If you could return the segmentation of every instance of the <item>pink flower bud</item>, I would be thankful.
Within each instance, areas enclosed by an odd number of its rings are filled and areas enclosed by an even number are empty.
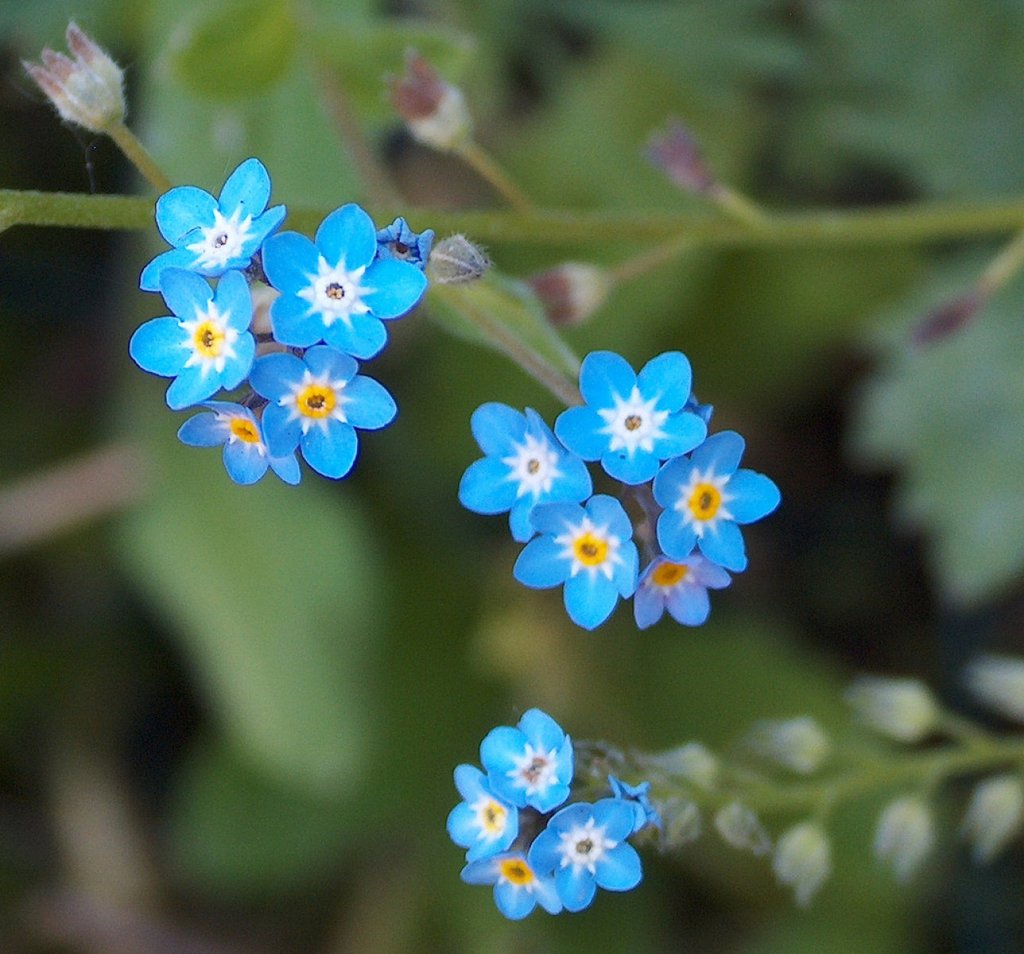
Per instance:
[[[471,122],[462,92],[456,87],[444,81],[428,62],[414,50],[406,54],[405,73],[391,80],[392,104],[405,121],[413,137],[424,144],[443,151],[450,151],[469,138]]]
[[[530,276],[526,280],[541,303],[551,323],[556,326],[571,326],[581,324],[603,304],[612,285],[606,271],[595,266],[584,263],[567,262],[545,271]]]

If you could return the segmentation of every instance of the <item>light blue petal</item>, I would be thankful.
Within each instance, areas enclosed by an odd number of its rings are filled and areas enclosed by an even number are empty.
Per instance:
[[[615,406],[615,397],[628,398],[637,382],[636,374],[626,360],[614,352],[599,351],[588,354],[582,362],[580,374],[580,391],[586,403],[594,408],[610,408]]]
[[[527,806],[525,789],[519,786],[507,774],[515,769],[516,760],[522,756],[525,750],[526,740],[520,730],[507,726],[500,726],[491,730],[483,740],[480,747],[481,763],[486,771],[488,783],[492,792],[509,803],[521,808]]]
[[[502,510],[509,509],[509,518],[510,534],[516,542],[524,543],[530,540],[536,532],[531,521],[531,516],[535,505],[532,495],[527,494],[511,503],[510,507],[503,507]],[[511,498],[515,498],[515,483],[509,483],[499,488],[503,490],[506,486],[511,489]],[[507,472],[505,465],[499,463],[499,466]],[[496,486],[495,491],[500,490]],[[489,461],[494,459],[485,458]]]
[[[509,510],[515,502],[516,488],[515,482],[508,480],[509,470],[508,466],[495,457],[486,457],[476,461],[468,467],[460,482],[458,496],[463,506],[476,513],[490,515],[501,513]],[[526,509],[520,508],[520,513],[524,515],[528,523],[528,515],[532,502],[526,497],[520,501]],[[529,525],[526,540],[533,535],[533,527]]]
[[[597,865],[595,879],[598,886],[611,891],[626,891],[636,887],[642,879],[642,868],[640,858],[633,846],[623,841],[605,854]]]
[[[737,525],[731,521],[718,521],[714,532],[706,531],[699,543],[700,552],[709,559],[734,572],[741,572],[746,569],[747,561],[742,533]]]
[[[358,370],[358,363],[349,355],[329,346],[316,346],[308,350],[304,356],[304,360],[313,374],[319,376],[327,372],[332,381],[349,382],[354,378]]]
[[[647,363],[637,376],[637,384],[641,393],[646,400],[657,398],[657,409],[673,412],[683,408],[690,396],[692,377],[690,362],[681,352],[668,352],[655,357]]]
[[[296,347],[309,347],[323,340],[324,324],[320,315],[316,312],[311,313],[309,303],[293,295],[283,294],[272,303],[270,317],[274,338],[281,344]]]
[[[559,896],[566,910],[573,912],[581,911],[591,904],[596,893],[596,885],[593,877],[586,868],[578,868],[571,865],[556,871],[555,876],[555,882]]]
[[[732,581],[729,574],[724,568],[709,560],[698,555],[691,556],[687,563],[696,581],[705,588],[720,589],[727,587]]]
[[[156,203],[156,221],[157,227],[164,239],[171,245],[179,248],[196,240],[200,227],[208,227],[214,223],[214,210],[217,206],[217,202],[212,195],[194,186],[179,186],[170,190],[159,198]]]
[[[270,467],[281,480],[290,485],[297,485],[301,479],[301,470],[297,459],[294,453],[283,456],[270,458]]]
[[[557,914],[562,910],[563,906],[553,879],[548,877],[539,877],[534,886],[534,895],[538,904],[551,914]]]
[[[524,888],[507,881],[495,883],[494,896],[496,905],[501,913],[511,920],[521,920],[531,913],[536,905],[536,901],[533,894]]]
[[[541,496],[543,500],[580,502],[590,497],[592,490],[592,483],[589,470],[581,459],[572,454],[567,453],[561,456],[558,467],[563,471],[563,476],[555,481],[550,492]]]
[[[225,443],[231,433],[227,422],[218,420],[217,415],[211,412],[197,414],[190,418],[179,428],[177,436],[185,445],[197,447],[212,447]]]
[[[344,395],[352,400],[344,404],[345,415],[352,426],[363,429],[380,429],[392,422],[397,414],[397,407],[390,393],[376,380],[362,375],[357,375],[345,386]]]
[[[360,284],[372,291],[364,295],[363,300],[377,317],[383,319],[393,319],[405,315],[418,303],[427,287],[428,281],[423,271],[411,263],[395,260],[379,260],[368,268]]]
[[[562,548],[551,536],[542,536],[531,540],[520,554],[513,568],[513,577],[523,585],[533,588],[548,588],[556,586],[566,581],[571,567],[570,561],[560,556]]]
[[[698,584],[687,582],[672,588],[666,595],[665,602],[670,615],[679,623],[690,626],[698,626],[703,624],[708,618],[710,611],[710,601],[707,590]]]
[[[241,219],[250,214],[254,219],[265,211],[270,196],[271,184],[266,168],[258,158],[249,158],[239,164],[226,181],[220,193],[219,202],[222,214],[228,217],[238,208],[242,209]]]
[[[228,325],[239,332],[246,331],[250,326],[252,315],[252,301],[248,283],[241,271],[228,271],[219,279],[214,297],[217,307],[222,314],[229,314]]]
[[[559,501],[550,503],[539,504],[532,510],[531,519],[534,527],[541,533],[559,535],[566,531],[567,526],[578,526],[587,514],[579,504]]]
[[[744,450],[744,439],[734,431],[724,431],[711,436],[691,454],[692,463],[702,471],[712,468],[714,475],[731,474],[737,469]]]
[[[263,267],[270,284],[283,293],[294,295],[309,286],[318,273],[319,253],[316,247],[307,237],[295,232],[290,231],[274,235],[267,239],[263,246]]]
[[[738,524],[745,524],[757,521],[775,510],[781,501],[781,496],[778,488],[772,480],[761,474],[748,470],[737,470],[729,480],[726,488],[726,492],[734,496],[726,505]]]
[[[601,465],[612,478],[633,486],[649,481],[655,476],[661,464],[656,454],[637,448],[631,456],[624,448],[615,451],[607,450],[601,455]]]
[[[537,708],[531,708],[525,712],[518,722],[518,727],[535,749],[542,748],[546,751],[556,750],[562,746],[565,740],[565,732],[551,716]]]
[[[250,372],[250,384],[257,393],[273,402],[277,402],[286,395],[291,393],[293,385],[302,379],[305,369],[303,361],[294,355],[286,353],[274,353],[259,357],[254,363]],[[273,456],[282,456],[291,450],[287,450]]]
[[[192,366],[182,370],[169,387],[166,396],[166,400],[169,407],[174,410],[179,410],[201,402],[216,392],[220,387],[220,381],[217,375],[209,374],[204,377],[200,366]]]
[[[560,866],[561,856],[560,846],[561,842],[558,832],[549,825],[534,840],[529,850],[528,859],[530,866],[539,877],[548,877]]]
[[[267,237],[278,228],[285,218],[287,213],[286,206],[280,205],[269,209],[253,221],[251,229],[252,236],[243,246],[249,256],[266,241]]]
[[[463,763],[456,767],[453,774],[455,786],[458,792],[465,801],[471,802],[477,799],[484,790],[485,776],[482,771],[475,766]],[[486,794],[490,794],[489,789]]]
[[[140,288],[145,291],[158,291],[160,286],[160,279],[164,270],[170,268],[191,269],[197,261],[197,255],[188,249],[176,248],[160,254],[143,268],[140,278]]]
[[[655,442],[654,449],[658,457],[665,459],[677,457],[689,452],[700,445],[707,437],[707,426],[701,418],[691,412],[680,412],[669,417],[663,424],[662,429],[666,435]]]
[[[223,372],[219,377],[222,387],[229,390],[235,388],[248,376],[253,364],[255,353],[255,342],[253,336],[246,332],[239,337],[235,344],[235,357],[226,363]]]
[[[639,558],[636,545],[630,541],[621,545],[620,554],[623,562],[615,567],[614,576],[614,582],[620,596],[626,600],[633,595],[637,587]]]
[[[631,539],[633,530],[631,522],[620,502],[612,496],[600,494],[591,498],[585,508],[595,525],[607,527],[609,533],[619,537],[623,541]]]
[[[475,814],[465,800],[454,807],[449,814],[446,823],[446,829],[451,839],[455,844],[465,848],[469,848],[478,842],[479,828]],[[474,861],[481,857],[487,856],[478,854],[474,859],[467,856],[467,860]]]
[[[498,863],[501,859],[494,857],[481,859],[466,865],[460,873],[460,878],[464,883],[478,885],[491,885],[496,883],[499,875]]]
[[[368,313],[350,316],[349,321],[337,320],[324,327],[323,336],[325,341],[334,348],[361,360],[367,360],[378,354],[387,343],[387,330],[383,323],[374,315]]]
[[[615,607],[619,595],[614,583],[606,579],[603,575],[582,572],[566,581],[564,592],[564,602],[569,618],[578,625],[588,630],[592,630],[608,619]]]
[[[645,629],[653,625],[661,619],[665,609],[665,598],[661,588],[654,586],[647,586],[642,584],[637,587],[634,597],[634,617],[638,628]]]
[[[511,455],[514,451],[515,445],[522,443],[526,432],[527,422],[524,414],[507,405],[496,402],[488,402],[477,408],[472,414],[470,423],[473,435],[485,455],[502,457]]]
[[[269,461],[265,453],[261,455],[255,446],[241,441],[225,444],[223,454],[224,465],[231,479],[237,483],[244,485],[253,484],[263,477],[269,466]]]
[[[326,261],[332,266],[342,264],[349,271],[369,265],[376,255],[376,229],[369,215],[357,204],[348,204],[329,214],[321,224],[316,234],[316,244]]]
[[[657,538],[662,551],[671,559],[677,561],[685,560],[692,552],[697,542],[697,535],[692,525],[686,525],[679,514],[670,510],[666,510],[658,517],[657,528]]]
[[[171,311],[181,319],[190,321],[196,319],[197,311],[204,311],[209,303],[214,297],[214,292],[208,281],[194,272],[186,270],[170,268],[162,271],[160,278],[160,292]]]
[[[285,458],[293,454],[301,438],[301,423],[298,418],[292,419],[289,410],[277,404],[270,404],[264,409],[262,421],[264,439],[272,459]]]
[[[354,464],[358,446],[355,430],[349,425],[332,419],[328,424],[326,435],[320,427],[313,427],[300,440],[301,451],[308,464],[321,475],[338,480],[348,474]]]
[[[161,317],[147,321],[136,330],[129,342],[129,353],[133,360],[144,370],[162,376],[175,376],[181,371],[190,352],[186,345],[189,337],[175,317]]]
[[[620,798],[606,798],[595,802],[591,808],[591,813],[596,825],[604,828],[606,837],[614,841],[621,841],[626,838],[632,833],[634,817],[632,807],[630,803]]]
[[[669,461],[663,465],[655,478],[652,486],[654,497],[658,504],[667,509],[672,509],[682,496],[682,490],[689,484],[694,465],[688,457],[681,457]]]
[[[581,406],[567,409],[560,414],[555,422],[555,433],[564,446],[585,460],[592,461],[600,459],[607,449],[610,441],[609,435],[600,431],[607,426],[605,422],[590,406]]]

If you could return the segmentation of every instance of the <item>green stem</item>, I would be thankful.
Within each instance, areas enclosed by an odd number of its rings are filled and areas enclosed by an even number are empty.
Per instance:
[[[473,140],[467,140],[454,150],[456,154],[484,179],[515,209],[520,212],[530,212],[533,203],[519,188],[492,156]]]
[[[989,264],[981,275],[977,284],[977,291],[984,297],[990,297],[1010,280],[1024,265],[1024,231],[1021,231],[1003,248]]]
[[[106,130],[122,152],[156,191],[162,194],[172,188],[172,183],[136,136],[122,123],[117,123]]]
[[[769,224],[769,215],[751,200],[742,194],[720,183],[715,183],[707,194],[716,205],[735,220],[750,227],[762,228]]]

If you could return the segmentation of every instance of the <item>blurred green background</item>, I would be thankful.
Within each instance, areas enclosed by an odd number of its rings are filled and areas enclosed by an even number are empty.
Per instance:
[[[907,346],[913,321],[971,284],[999,242],[700,250],[619,289],[592,321],[567,333],[577,351],[613,348],[638,366],[663,349],[688,353],[700,398],[716,405],[715,427],[739,429],[748,439],[747,465],[773,476],[784,492],[780,512],[746,533],[752,568],[714,598],[711,621],[696,631],[665,623],[638,634],[626,606],[593,635],[573,628],[557,593],[517,588],[506,521],[464,513],[455,498],[459,475],[477,455],[467,419],[487,399],[558,413],[554,400],[501,357],[445,334],[426,307],[394,326],[391,346],[371,367],[401,407],[395,426],[363,437],[356,472],[342,483],[231,485],[217,455],[180,446],[161,382],[130,365],[126,341],[162,304],[137,290],[138,269],[162,247],[156,234],[13,228],[0,236],[0,518],[45,528],[55,492],[41,480],[52,468],[73,467],[58,493],[114,502],[111,513],[0,551],[0,950],[16,952],[647,952],[1018,951],[1024,948],[1019,849],[989,869],[972,869],[954,835],[962,793],[949,793],[940,850],[922,879],[898,891],[870,857],[876,798],[843,809],[835,823],[835,874],[808,911],[798,911],[761,862],[706,835],[678,858],[646,854],[644,884],[627,896],[602,895],[585,914],[506,923],[484,890],[459,883],[462,854],[445,836],[455,763],[475,760],[483,733],[539,705],[575,736],[656,749],[695,739],[724,751],[754,719],[811,713],[829,730],[846,731],[840,688],[861,670],[922,676],[956,705],[959,668],[978,649],[1020,650],[1024,553],[1024,287],[1014,282],[961,334],[921,351]],[[132,125],[174,181],[216,190],[239,160],[258,154],[272,173],[275,201],[321,213],[365,195],[326,104],[339,94],[411,209],[497,207],[488,186],[458,162],[413,144],[388,105],[384,82],[415,46],[465,89],[482,141],[542,207],[630,212],[702,209],[643,160],[644,141],[672,115],[688,122],[720,176],[771,208],[848,207],[947,199],[998,201],[1024,181],[1024,4],[1014,0],[726,0],[711,2],[603,0],[252,0],[246,1],[0,0],[0,188],[116,193],[145,191],[110,142],[61,125],[19,64],[62,42],[70,16],[126,66]],[[642,250],[626,242],[581,245],[490,241],[488,251],[504,274],[520,277],[568,258],[615,264]],[[416,230],[435,223],[410,210]]]

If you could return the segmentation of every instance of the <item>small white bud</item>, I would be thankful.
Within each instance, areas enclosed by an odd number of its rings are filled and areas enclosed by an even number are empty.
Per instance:
[[[48,49],[42,50],[43,65],[24,62],[24,68],[57,109],[62,118],[96,133],[100,133],[123,121],[126,109],[123,88],[123,72],[105,52],[72,22],[67,27],[66,40],[75,60]]]
[[[998,655],[985,655],[971,662],[966,671],[966,682],[971,693],[982,703],[995,712],[1019,722],[1024,722],[1024,660],[1018,658]]]
[[[715,755],[699,742],[691,742],[665,752],[656,758],[656,764],[667,773],[681,777],[699,788],[708,791],[713,790],[718,780],[719,762]]]
[[[993,860],[1019,831],[1024,817],[1024,786],[1017,775],[1008,774],[981,781],[975,788],[968,806],[961,830],[963,836],[973,843],[973,854],[976,862],[988,862]]]
[[[721,837],[731,846],[740,850],[748,850],[758,857],[771,850],[771,840],[756,814],[738,802],[734,802],[719,810],[715,815],[714,824]]]
[[[799,774],[808,775],[816,771],[823,763],[830,753],[829,739],[819,725],[811,717],[799,717],[794,719],[765,721],[756,725],[747,740],[747,744],[760,755]]]
[[[915,796],[908,796],[894,801],[885,807],[879,817],[874,842],[874,854],[880,862],[890,864],[899,883],[907,881],[934,847],[935,835],[932,814],[924,800]]]
[[[702,820],[698,805],[686,799],[674,798],[662,803],[661,814],[663,822],[663,844],[673,848],[698,840],[702,831]]]
[[[491,261],[481,248],[468,240],[464,235],[456,234],[436,242],[433,246],[429,255],[426,271],[429,279],[439,284],[458,284],[470,282],[479,279],[491,266]]]
[[[920,741],[932,733],[938,725],[940,716],[939,709],[929,690],[917,680],[876,677],[861,677],[852,684],[845,693],[845,699],[855,710],[858,717],[865,723],[877,731],[899,741],[911,743]]]
[[[426,59],[414,51],[406,53],[405,73],[400,77],[393,79],[391,85],[392,103],[405,121],[410,132],[417,141],[441,151],[452,151],[470,139],[471,119],[461,90],[443,80]]]
[[[773,870],[778,881],[794,888],[796,903],[805,908],[831,873],[831,852],[828,839],[822,827],[814,822],[804,822],[793,827],[783,834],[778,841],[773,860]]]

